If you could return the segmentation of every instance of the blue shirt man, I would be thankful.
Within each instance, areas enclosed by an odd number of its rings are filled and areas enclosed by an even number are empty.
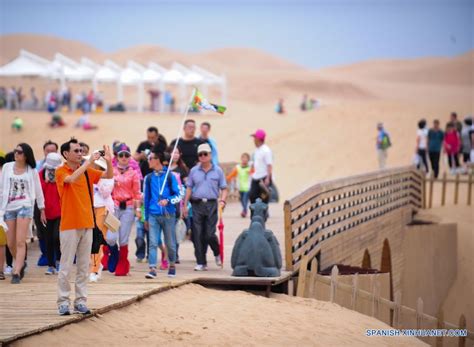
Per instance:
[[[203,271],[207,269],[207,262],[206,258],[207,248],[207,244],[212,248],[217,266],[223,266],[220,257],[219,242],[216,235],[216,228],[218,217],[218,207],[224,208],[226,204],[227,190],[226,180],[223,172],[221,168],[212,164],[211,159],[211,147],[206,142],[198,147],[198,152],[199,164],[192,169],[188,177],[187,184],[187,188],[183,212],[185,218],[188,214],[187,205],[188,201],[191,201],[193,214],[193,239],[197,264],[194,271]]]
[[[212,163],[214,166],[218,166],[219,164],[217,145],[217,142],[209,136],[209,134],[211,127],[210,123],[206,122],[203,122],[200,127],[200,135],[199,139],[204,143],[208,143],[211,148],[211,158]]]

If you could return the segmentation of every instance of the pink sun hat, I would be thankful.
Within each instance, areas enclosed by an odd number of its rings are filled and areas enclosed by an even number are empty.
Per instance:
[[[266,134],[266,132],[262,129],[257,129],[254,134],[251,134],[251,136],[256,138],[257,139],[262,141],[265,140]]]

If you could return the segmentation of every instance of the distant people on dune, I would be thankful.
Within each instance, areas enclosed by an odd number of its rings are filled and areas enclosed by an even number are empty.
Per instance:
[[[426,127],[426,120],[423,119],[418,122],[418,126],[416,142],[416,149],[417,161],[416,159],[417,168],[420,169],[422,164],[426,173],[430,172],[427,160],[428,135],[428,130]]]
[[[284,100],[281,98],[280,98],[275,108],[275,112],[279,114],[285,114]]]
[[[440,128],[440,122],[436,119],[433,123],[433,128],[429,129],[428,134],[428,150],[430,162],[434,177],[438,179],[439,171],[439,165],[442,148],[443,144],[444,136],[444,132]]]
[[[304,93],[303,97],[300,107],[301,111],[307,111],[319,108],[320,103],[319,102],[318,100],[313,98],[309,99],[306,93],[305,95]]]
[[[461,141],[460,136],[456,128],[455,123],[449,122],[446,129],[446,134],[444,140],[444,148],[446,153],[448,157],[448,162],[451,174],[456,174],[460,166],[459,161],[459,153],[461,146]]]
[[[15,117],[13,122],[12,123],[11,127],[14,132],[18,132],[22,131],[24,123],[24,122],[19,116]]]
[[[377,126],[377,133],[376,146],[379,165],[379,169],[384,169],[386,167],[386,163],[388,154],[388,148],[392,146],[391,142],[390,137],[388,133],[384,128],[383,123],[378,123]]]

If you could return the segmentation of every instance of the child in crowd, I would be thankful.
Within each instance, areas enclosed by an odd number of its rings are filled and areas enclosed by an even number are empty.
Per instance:
[[[250,160],[250,155],[247,153],[243,153],[241,156],[241,164],[236,165],[232,172],[227,176],[227,181],[231,182],[230,181],[236,178],[237,186],[239,190],[240,199],[242,207],[241,217],[244,218],[247,216],[248,204],[249,200],[250,180],[251,168],[249,164]]]

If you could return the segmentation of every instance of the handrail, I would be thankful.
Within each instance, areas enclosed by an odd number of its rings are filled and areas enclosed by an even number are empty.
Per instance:
[[[340,233],[350,230],[393,211],[403,209],[415,211],[423,207],[424,201],[424,176],[413,165],[399,168],[390,169],[317,183],[284,203],[285,243],[285,260],[287,272],[296,270],[303,256],[308,256],[310,261],[316,255],[325,240]]]

